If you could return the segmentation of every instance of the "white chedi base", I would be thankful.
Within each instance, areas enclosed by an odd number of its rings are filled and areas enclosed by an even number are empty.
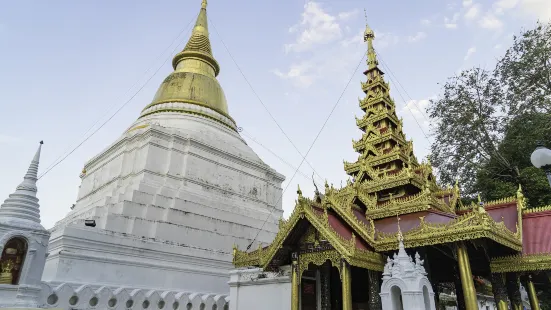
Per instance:
[[[228,310],[229,306],[229,297],[226,295],[178,291],[138,289],[130,287],[115,287],[84,285],[80,286],[76,286],[65,283],[55,286],[46,283],[42,283],[41,308],[53,308],[66,310],[83,309],[90,309],[131,310],[141,310],[145,309],[152,310],[183,309],[194,310],[207,309]]]
[[[77,203],[73,210],[53,228],[43,280],[55,284],[61,283],[127,286],[147,288],[227,293],[228,272],[232,267],[232,248],[234,244],[245,249],[263,227],[253,247],[270,243],[278,230],[278,221],[282,214],[280,195],[283,177],[260,160],[236,132],[218,122],[203,117],[178,113],[160,113],[139,119],[129,131],[104,151],[86,164],[86,172],[82,177]],[[84,219],[95,219],[97,227],[84,227]]]
[[[434,293],[423,266],[423,262],[417,252],[415,256],[415,262],[406,252],[402,241],[400,239],[399,244],[399,252],[395,254],[393,259],[389,258],[384,269],[383,278],[380,295],[381,297],[383,310],[436,310],[435,304]]]

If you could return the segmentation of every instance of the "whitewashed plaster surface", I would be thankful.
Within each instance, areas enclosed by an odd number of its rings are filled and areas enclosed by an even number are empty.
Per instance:
[[[25,241],[27,250],[23,258],[18,285],[0,285],[0,307],[14,306],[28,308],[36,307],[39,303],[40,285],[47,253],[48,242],[50,234],[40,223],[40,213],[37,195],[37,188],[36,184],[42,143],[42,141],[22,181],[0,207],[0,253],[1,255],[6,244],[13,238],[19,238]]]
[[[205,117],[188,114],[163,112],[144,117],[135,122],[123,136],[86,164],[76,204],[73,210],[53,228],[43,280],[56,284],[66,282],[83,284],[126,285],[156,289],[185,290],[227,293],[228,272],[232,267],[232,248],[235,243],[242,249],[246,248],[261,229],[253,248],[270,243],[278,230],[278,222],[282,215],[281,196],[284,177],[264,163],[235,131],[220,123]],[[94,228],[84,227],[84,219],[94,219],[98,225]]]
[[[286,266],[281,273],[265,272],[258,268],[250,269],[238,269],[230,271],[230,301],[229,310],[254,310],[258,309],[269,310],[289,310],[291,306],[291,271],[290,266]]]
[[[384,267],[383,277],[383,281],[381,285],[380,294],[382,302],[382,310],[388,310],[407,308],[409,310],[435,310],[436,308],[433,290],[423,266],[424,262],[418,253],[415,254],[415,260],[406,253],[402,238],[399,241],[399,252],[394,254],[393,258],[387,257],[387,263]]]
[[[65,283],[55,286],[45,283],[42,283],[41,298],[40,308],[57,308],[66,310],[73,309],[96,309],[101,310],[108,309],[113,310],[124,309],[128,310],[141,309],[159,310],[163,309],[172,310],[172,309],[179,310],[191,309],[196,310],[227,310],[229,306],[229,299],[227,295],[206,294],[187,292],[139,289],[128,287],[116,287],[80,285],[73,285]]]

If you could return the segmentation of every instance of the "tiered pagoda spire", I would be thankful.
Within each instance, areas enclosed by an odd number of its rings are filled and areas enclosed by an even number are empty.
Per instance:
[[[43,142],[41,141],[38,149],[33,158],[23,181],[17,187],[14,193],[10,194],[9,196],[0,207],[0,221],[19,222],[23,222],[35,226],[40,225],[40,213],[37,195],[37,188],[36,184],[38,179],[38,169],[41,151],[41,149]]]
[[[380,69],[373,43],[375,38],[375,32],[367,25],[364,34],[364,40],[367,44],[367,69],[364,73],[367,78],[367,82],[362,82],[361,86],[365,96],[359,100],[360,107],[365,114],[360,118],[356,118],[357,125],[363,132],[361,139],[353,142],[353,149],[360,154],[357,161],[353,163],[345,162],[345,172],[354,179],[354,184],[370,197],[371,202],[380,206],[394,199],[410,197],[439,190],[435,182],[430,163],[419,163],[413,152],[413,143],[407,140],[403,132],[403,121],[396,116],[396,105],[390,94],[390,85],[384,78],[384,72]],[[404,210],[396,213],[408,213]]]

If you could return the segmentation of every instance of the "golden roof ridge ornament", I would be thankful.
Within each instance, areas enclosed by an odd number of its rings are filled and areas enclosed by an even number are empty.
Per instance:
[[[397,222],[398,232],[397,236],[398,240],[399,243],[403,243],[403,239],[404,240],[400,225],[400,220],[401,220],[399,216],[397,216]]]

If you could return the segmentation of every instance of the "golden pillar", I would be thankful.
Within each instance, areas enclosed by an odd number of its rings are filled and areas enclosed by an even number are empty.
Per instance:
[[[533,310],[540,310],[539,303],[536,293],[535,287],[531,277],[531,275],[529,275],[527,281],[527,291],[531,308]]]
[[[457,244],[457,255],[459,268],[460,278],[462,286],[464,297],[466,310],[478,310],[477,299],[469,259],[467,249],[464,243],[461,242]]]
[[[299,287],[300,283],[299,279],[300,275],[298,274],[299,270],[298,265],[298,261],[295,259],[293,259],[292,264],[292,280],[291,301],[291,310],[299,310],[300,306],[299,305],[299,291],[300,293]]]
[[[499,273],[492,273],[491,278],[492,288],[496,305],[498,310],[508,310],[508,301],[506,288],[504,283],[503,274]]]
[[[351,275],[351,269],[349,264],[344,260],[342,260],[341,276],[342,284],[342,295],[343,305],[342,310],[352,310],[352,306]]]

